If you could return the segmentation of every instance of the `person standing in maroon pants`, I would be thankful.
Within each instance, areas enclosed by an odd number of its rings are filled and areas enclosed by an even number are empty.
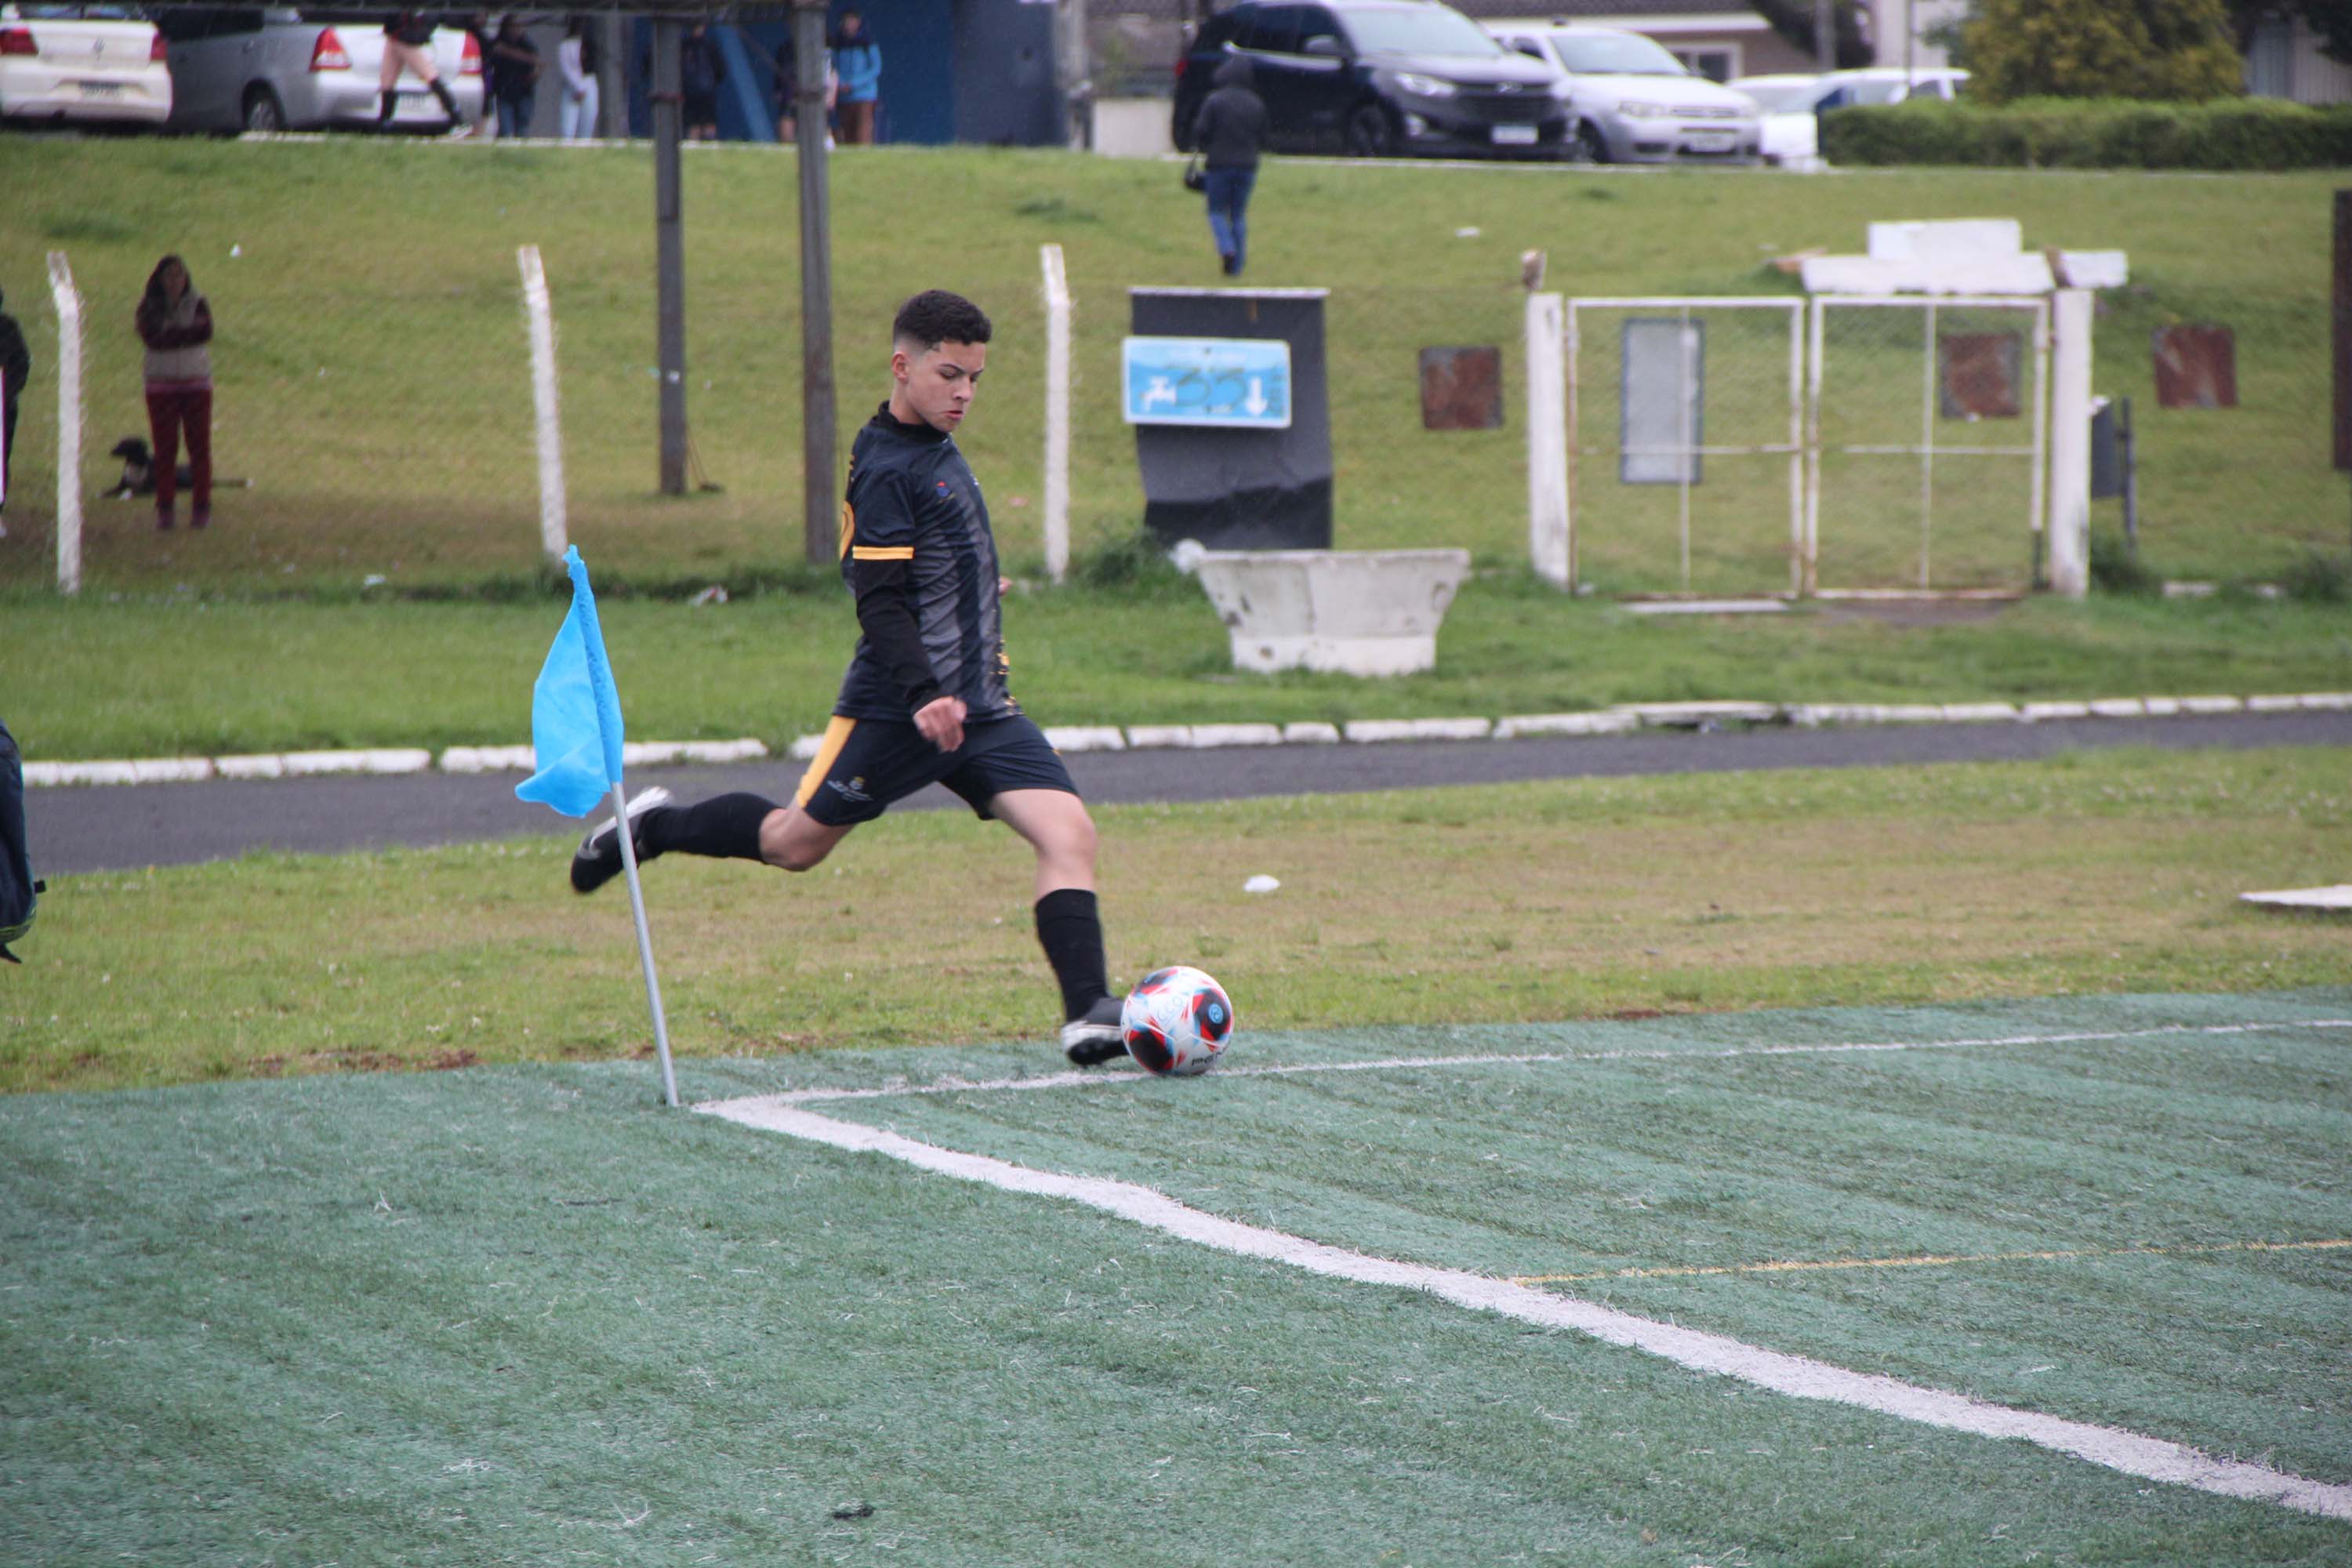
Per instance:
[[[192,471],[192,528],[202,529],[209,525],[212,477],[210,429],[213,393],[208,348],[215,329],[207,300],[194,289],[184,262],[176,254],[163,256],[151,275],[136,315],[137,329],[145,345],[144,385],[152,441],[157,529],[168,531],[173,526],[178,447],[184,430]]]

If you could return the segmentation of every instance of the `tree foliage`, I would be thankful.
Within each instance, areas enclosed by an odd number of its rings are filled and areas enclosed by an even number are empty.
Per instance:
[[[2242,88],[2243,68],[2223,0],[1983,0],[1963,34],[1971,71],[1970,95],[1996,103],[2027,96],[2100,97],[2200,101],[2237,93]]]

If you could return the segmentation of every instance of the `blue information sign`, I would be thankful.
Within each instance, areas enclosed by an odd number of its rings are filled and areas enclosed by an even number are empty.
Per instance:
[[[1292,423],[1290,346],[1286,341],[1265,339],[1127,337],[1123,343],[1124,414],[1128,423],[1257,429],[1287,429]]]

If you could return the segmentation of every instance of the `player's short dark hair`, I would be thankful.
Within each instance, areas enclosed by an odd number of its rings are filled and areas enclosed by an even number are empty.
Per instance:
[[[894,341],[916,345],[925,353],[949,342],[980,344],[989,343],[993,330],[988,317],[971,300],[947,290],[931,289],[912,296],[900,306],[894,321]]]

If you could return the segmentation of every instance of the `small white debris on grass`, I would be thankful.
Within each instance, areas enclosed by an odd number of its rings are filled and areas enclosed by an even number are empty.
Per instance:
[[[1244,892],[1251,894],[1265,894],[1277,890],[1281,885],[1277,879],[1270,875],[1255,874],[1247,879],[1244,886]]]

